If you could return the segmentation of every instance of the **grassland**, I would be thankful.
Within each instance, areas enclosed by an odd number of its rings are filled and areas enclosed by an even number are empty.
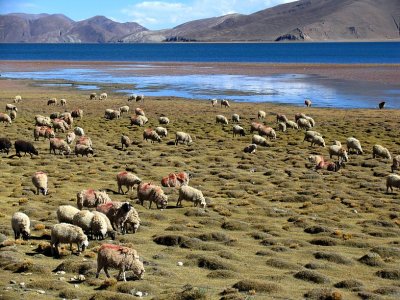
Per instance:
[[[34,118],[36,114],[48,115],[64,108],[47,106],[47,98],[67,98],[67,110],[84,109],[84,119],[75,121],[93,141],[95,152],[93,157],[58,156],[49,154],[49,142],[42,139],[34,143],[39,150],[39,156],[35,158],[0,155],[0,200],[2,207],[0,214],[0,299],[131,299],[138,290],[146,294],[145,299],[321,299],[398,299],[400,295],[400,207],[399,192],[386,194],[385,176],[389,174],[391,161],[372,158],[372,147],[376,142],[388,148],[393,155],[398,154],[400,112],[395,110],[344,110],[309,108],[267,104],[232,103],[231,108],[211,107],[210,102],[162,97],[147,97],[144,104],[129,103],[132,112],[139,105],[149,118],[148,127],[155,127],[160,114],[170,117],[169,136],[161,143],[151,144],[142,140],[143,128],[131,127],[128,115],[118,120],[105,120],[103,116],[105,108],[117,108],[128,103],[125,97],[111,92],[117,86],[105,85],[101,88],[108,93],[109,99],[101,102],[88,100],[89,93],[66,87],[43,88],[22,80],[0,80],[0,106],[2,110],[18,94],[22,95],[18,116],[11,126],[0,125],[2,136],[33,141]],[[64,204],[76,205],[76,193],[85,188],[107,189],[114,201],[130,201],[139,212],[143,224],[136,234],[119,235],[115,242],[133,246],[144,261],[146,272],[144,280],[123,282],[106,280],[104,273],[95,280],[96,252],[102,242],[92,241],[82,256],[71,255],[66,244],[61,259],[52,259],[49,250],[50,227],[57,222],[55,213],[58,206]],[[365,151],[363,155],[351,155],[346,167],[338,172],[314,171],[306,158],[311,154],[321,154],[328,158],[327,148],[312,147],[303,140],[303,132],[291,130],[278,134],[277,140],[271,142],[271,147],[259,147],[255,154],[245,154],[242,149],[252,140],[248,128],[260,108],[268,113],[265,123],[275,127],[275,113],[281,113],[293,119],[296,112],[304,112],[316,120],[316,130],[323,134],[327,144],[353,136],[360,140]],[[136,192],[120,195],[116,193],[116,172],[128,170],[145,180],[157,183],[170,172],[184,170],[192,173],[191,185],[202,190],[208,201],[207,210],[194,208],[186,202],[183,208],[176,208],[177,190],[165,189],[171,200],[166,210],[149,209],[136,204]],[[32,223],[32,239],[26,242],[14,241],[10,223],[11,216],[17,210],[30,215]],[[245,137],[232,137],[231,124],[224,126],[215,124],[215,115],[222,114],[229,117],[238,112],[248,133]],[[47,172],[49,177],[49,196],[35,195],[30,175],[39,170]],[[195,138],[193,145],[170,145],[177,130],[190,133]],[[120,134],[127,134],[134,143],[126,150],[120,150]],[[86,276],[84,281],[70,280],[80,274]]]

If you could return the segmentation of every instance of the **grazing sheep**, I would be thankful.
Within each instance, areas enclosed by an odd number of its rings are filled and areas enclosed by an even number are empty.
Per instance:
[[[107,96],[108,97],[107,93],[101,93],[99,97],[99,100],[107,100]]]
[[[343,161],[341,160],[343,159],[339,159],[339,161],[335,162],[321,161],[317,164],[315,168],[316,170],[321,169],[327,169],[325,170],[336,172],[340,170],[340,168],[344,167],[345,166]]]
[[[310,99],[305,99],[304,103],[306,107],[311,107],[312,103]]]
[[[379,109],[383,109],[385,106],[386,102],[384,101],[380,102],[378,105]]]
[[[258,132],[260,136],[264,136],[264,135],[271,139],[276,139],[276,133],[275,131],[272,127],[268,127],[263,125],[258,128]]]
[[[12,146],[10,139],[6,138],[2,138],[4,137],[0,138],[0,152],[4,152],[8,155],[10,150]]]
[[[71,113],[71,116],[74,118],[80,118],[81,121],[83,117],[83,110],[81,109],[75,109],[77,110],[73,110]]]
[[[62,119],[55,119],[51,122],[53,123],[53,128],[55,132],[60,131],[64,133],[65,131],[69,129],[69,125]]]
[[[148,121],[148,118],[144,116],[140,115],[136,115],[131,117],[131,123],[130,125],[144,126]]]
[[[60,105],[62,106],[66,106],[67,102],[67,100],[65,99],[60,99]]]
[[[315,122],[314,119],[308,116],[305,116],[305,119],[310,122],[311,127],[314,127],[315,126]]]
[[[227,125],[228,123],[228,121],[226,117],[222,115],[217,115],[216,118],[216,122],[217,124],[220,123],[224,125],[224,124]]]
[[[325,142],[323,138],[320,133],[319,133],[315,131],[306,131],[305,134],[304,140],[302,141],[307,141],[311,143],[311,146],[315,145],[319,145],[320,146],[325,147]]]
[[[136,108],[135,111],[135,113],[138,117],[140,115],[141,116],[145,116],[145,114],[144,110],[140,108]]]
[[[128,216],[124,224],[123,230],[122,232],[123,234],[128,233],[131,231],[134,233],[136,233],[140,226],[141,219],[140,218],[135,208],[133,206],[132,209],[129,211]]]
[[[92,100],[96,100],[97,94],[96,93],[92,93],[89,95],[89,99]]]
[[[51,121],[52,120],[59,118],[60,118],[60,113],[58,112],[55,112],[51,113],[49,117],[50,117]]]
[[[25,214],[21,212],[17,212],[13,214],[11,221],[12,228],[14,232],[14,234],[15,240],[19,239],[22,235],[23,240],[28,240],[30,236],[30,221],[29,217]]]
[[[356,154],[363,154],[363,151],[361,146],[360,141],[353,137],[350,137],[346,140],[347,150],[350,155],[353,148],[356,152]]]
[[[143,94],[141,95],[137,95],[135,100],[136,102],[140,102],[140,100],[143,104],[144,102],[144,98],[145,98]]]
[[[53,129],[49,127],[45,126],[36,126],[34,129],[34,137],[35,141],[39,140],[39,137],[44,137],[45,139],[48,138],[48,139],[53,138],[55,137],[55,133]]]
[[[299,127],[296,122],[288,120],[287,122],[286,120],[286,124],[288,128],[290,128],[298,130],[299,128]]]
[[[391,155],[388,149],[380,145],[377,144],[373,146],[372,152],[373,158],[379,157],[384,158],[391,160]]]
[[[68,223],[72,224],[74,215],[80,211],[79,209],[70,205],[62,205],[60,206],[59,206],[56,212],[58,221],[60,223]]]
[[[109,219],[112,225],[113,229],[117,231],[121,228],[122,231],[124,224],[128,216],[128,214],[132,207],[130,203],[128,202],[107,202],[109,203],[102,204],[97,206],[96,209],[97,211],[101,212],[106,215]]]
[[[77,206],[80,210],[84,207],[90,208],[94,208],[98,206],[99,205],[107,203],[112,201],[109,196],[105,191],[96,190],[92,189],[87,189],[85,190],[81,190],[81,191],[77,193]]]
[[[79,254],[82,249],[82,253],[88,245],[88,239],[86,235],[85,235],[80,227],[71,224],[65,223],[60,223],[54,225],[51,231],[51,247],[52,255],[57,254],[55,255],[59,256],[59,252],[58,247],[60,243],[70,243],[70,249],[72,252],[72,243],[77,243],[77,248]]]
[[[92,230],[91,225],[94,214],[88,210],[80,210],[73,216],[73,220],[72,224],[81,228],[82,228],[83,231],[91,240],[92,236]]]
[[[158,128],[157,126],[155,130],[157,134],[161,137],[167,137],[168,132],[166,128],[164,127],[159,126]]]
[[[89,146],[81,144],[76,144],[75,147],[75,155],[78,156],[79,156],[79,154],[83,157],[84,155],[88,157],[89,154],[94,155],[94,153],[93,149]]]
[[[232,118],[232,122],[235,123],[239,123],[240,122],[240,118],[239,114],[233,114],[231,120]]]
[[[179,188],[182,185],[188,185],[189,183],[190,177],[188,173],[184,172],[179,172],[177,173],[171,173],[167,176],[163,177],[161,181],[161,185],[164,187],[175,187]]]
[[[211,100],[212,107],[214,107],[218,104],[218,100],[216,99],[211,99],[210,102]]]
[[[49,117],[45,117],[40,115],[36,115],[35,118],[35,125],[38,126],[46,126],[51,127],[52,125],[52,121]]]
[[[138,186],[141,182],[141,179],[132,173],[125,171],[121,171],[123,172],[119,172],[116,177],[117,181],[118,189],[118,193],[123,194],[125,194],[122,189],[122,185],[123,186],[127,187],[127,192],[128,194],[129,190],[133,191],[133,187],[137,184]]]
[[[129,95],[127,100],[130,101],[136,101],[136,99],[137,95],[135,94],[131,94],[133,95]]]
[[[306,119],[306,115],[303,113],[296,113],[295,115],[295,119],[296,123],[300,118],[302,118]]]
[[[239,134],[241,136],[245,136],[245,132],[244,128],[238,125],[234,125],[232,129],[233,134],[233,138],[234,137]]]
[[[15,111],[11,111],[9,114],[9,115],[11,119],[11,120],[15,120],[17,117],[17,112]]]
[[[159,122],[159,124],[164,125],[168,125],[170,122],[169,118],[164,116],[160,116],[158,120]]]
[[[122,116],[123,113],[129,113],[130,108],[128,108],[130,107],[126,105],[121,107],[120,106],[119,110]]]
[[[26,155],[26,153],[30,153],[32,159],[33,155],[38,155],[38,151],[35,148],[32,143],[27,141],[22,140],[18,140],[14,142],[14,146],[16,151],[16,155],[20,157],[22,157],[21,156],[20,152],[24,152],[24,155]]]
[[[149,208],[150,210],[153,200],[156,204],[157,208],[161,207],[162,208],[166,208],[168,204],[168,196],[164,194],[164,192],[161,187],[155,185],[151,183],[145,183],[143,182],[138,185],[137,190],[137,195],[140,202],[143,207],[143,205],[145,200],[149,200],[150,201]]]
[[[281,122],[286,123],[289,121],[285,115],[281,114],[277,114],[276,117],[277,123]]]
[[[252,140],[252,144],[254,144],[262,146],[268,147],[270,146],[265,138],[259,135],[253,135]]]
[[[253,131],[258,131],[258,129],[262,126],[264,125],[261,123],[255,122],[253,122],[251,123],[250,132],[253,133]]]
[[[184,144],[185,142],[188,145],[193,142],[191,136],[187,133],[179,131],[177,133],[176,131],[175,145],[176,145],[180,142]]]
[[[93,215],[92,222],[91,226],[93,234],[93,238],[101,240],[108,236],[113,240],[115,240],[116,234],[116,233],[113,228],[109,219],[106,215],[100,212],[96,211],[92,211]]]
[[[22,101],[22,97],[20,95],[16,95],[14,99],[14,103],[18,103]]]
[[[185,185],[180,187],[179,192],[179,197],[176,206],[182,206],[182,200],[190,201],[193,202],[195,207],[199,205],[203,207],[205,210],[206,206],[206,202],[204,197],[201,191],[187,185]]]
[[[158,133],[150,128],[148,128],[144,130],[143,134],[143,138],[146,142],[147,141],[150,139],[151,143],[157,142],[161,142],[161,140],[160,136],[157,134]]]
[[[123,280],[126,281],[126,277],[125,272],[132,270],[134,275],[140,280],[144,275],[145,271],[143,264],[139,259],[136,250],[127,247],[110,244],[103,244],[100,248],[98,252],[97,263],[97,267],[96,278],[98,278],[100,272],[104,267],[104,271],[107,277],[110,278],[110,276],[108,272],[108,268],[115,268],[119,270],[118,274],[117,279],[120,279],[121,273],[123,276]]]
[[[277,130],[279,131],[286,132],[286,124],[284,122],[280,122],[279,121]]]
[[[306,119],[304,118],[300,118],[297,120],[297,124],[300,129],[305,129],[307,130],[312,128],[312,127],[311,123]]]
[[[13,111],[18,112],[18,110],[16,106],[12,104],[6,104],[6,111],[10,112]]]
[[[305,132],[304,140],[302,141],[307,141],[311,142],[312,141],[314,136],[322,136],[319,132],[315,131],[312,131],[310,130]]]
[[[266,112],[261,110],[259,110],[257,115],[258,119],[261,119],[259,120],[264,119],[266,118]]]
[[[93,147],[92,141],[91,141],[90,137],[84,136],[80,137],[76,142],[76,144],[85,145],[89,147]]]
[[[40,191],[43,195],[47,195],[48,193],[48,178],[47,174],[41,171],[39,171],[34,173],[31,179],[32,179],[32,183],[33,183],[37,190],[37,194],[39,195]]]
[[[51,138],[50,141],[50,145],[49,150],[50,148],[50,155],[53,150],[54,155],[55,153],[56,155],[56,150],[58,150],[60,155],[65,155],[63,154],[69,155],[71,152],[71,150],[68,144],[64,139],[58,138]]]
[[[120,111],[118,110],[106,109],[105,114],[105,118],[110,120],[119,119],[121,115]]]
[[[75,127],[74,129],[74,133],[76,136],[80,136],[81,137],[85,135],[85,134],[84,130],[80,127]]]
[[[387,176],[386,181],[387,193],[389,192],[389,188],[393,193],[393,187],[395,187],[400,188],[400,176],[395,174],[391,174]]]
[[[308,161],[311,163],[312,163],[317,166],[318,164],[319,166],[321,162],[324,162],[324,159],[322,155],[311,155],[308,157]]]
[[[47,101],[47,105],[57,105],[57,99],[56,98],[52,98]]]
[[[256,144],[249,144],[249,145],[245,147],[243,151],[246,153],[254,154],[256,152],[257,146]]]
[[[222,106],[226,107],[230,107],[230,105],[228,101],[229,100],[222,99],[221,102],[221,108]]]
[[[12,122],[11,118],[8,114],[2,113],[0,113],[0,122],[11,124],[12,124]]]
[[[394,171],[399,169],[400,167],[400,155],[398,155],[394,157],[393,160],[391,168],[391,171],[394,172]]]
[[[338,159],[342,158],[346,163],[348,161],[348,157],[347,152],[341,145],[334,144],[336,145],[333,145],[329,146],[328,150],[329,152],[330,158],[332,158],[332,156],[338,156]]]
[[[121,146],[123,151],[125,145],[125,148],[128,148],[131,143],[131,141],[129,137],[125,135],[121,135]]]

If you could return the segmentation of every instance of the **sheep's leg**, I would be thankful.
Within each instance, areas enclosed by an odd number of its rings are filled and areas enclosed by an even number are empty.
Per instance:
[[[104,271],[107,277],[110,278],[110,274],[108,272],[108,267],[106,266],[104,266]]]
[[[97,268],[96,277],[97,279],[99,276],[99,274],[101,270],[103,267],[103,265],[102,267],[100,263]]]

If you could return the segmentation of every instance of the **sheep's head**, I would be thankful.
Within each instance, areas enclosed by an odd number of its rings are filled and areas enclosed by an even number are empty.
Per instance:
[[[44,195],[48,195],[48,189],[46,188],[40,188],[40,192]]]
[[[111,231],[107,232],[107,235],[113,240],[115,240],[116,236],[116,232],[114,231]]]
[[[22,232],[22,236],[23,240],[28,240],[30,237],[30,233],[28,231],[24,230]]]
[[[132,209],[132,205],[130,203],[126,202],[121,206],[121,209],[126,212],[128,212]]]

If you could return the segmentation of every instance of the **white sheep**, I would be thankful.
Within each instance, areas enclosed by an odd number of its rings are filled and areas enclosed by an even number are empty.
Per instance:
[[[66,140],[69,145],[72,144],[76,137],[75,133],[73,132],[69,132],[68,134],[67,132],[66,139]]]
[[[13,110],[13,111],[10,112],[9,115],[11,119],[11,120],[15,120],[17,117],[17,112]]]
[[[104,239],[107,236],[114,240],[116,236],[116,232],[115,232],[109,219],[106,215],[98,211],[91,211],[94,215],[91,227],[93,232],[94,238],[100,239]]]
[[[125,272],[131,270],[137,278],[141,279],[144,275],[145,271],[143,264],[140,260],[136,250],[127,247],[110,244],[103,244],[100,248],[98,252],[97,263],[97,267],[96,278],[98,278],[100,271],[104,268],[105,275],[109,278],[108,268],[115,268],[119,270],[118,279],[119,279],[122,273],[123,276],[123,280],[126,281],[126,277]]]
[[[311,163],[312,163],[316,166],[321,165],[319,164],[322,164],[320,163],[325,161],[322,155],[311,155],[308,157],[308,161]]]
[[[239,114],[233,114],[231,120],[232,118],[232,122],[234,123],[236,123],[240,122],[240,118]]]
[[[254,144],[262,146],[269,147],[269,145],[266,139],[263,137],[259,135],[253,135],[252,140],[252,144]]]
[[[249,145],[245,147],[243,151],[246,153],[254,154],[256,152],[257,146],[256,144],[249,144]]]
[[[73,119],[72,114],[68,112],[63,112],[65,113],[60,114],[60,119],[64,120],[70,127],[73,123]]]
[[[89,98],[91,100],[95,100],[97,96],[98,95],[94,92],[92,93],[90,93]]]
[[[80,210],[73,216],[73,220],[72,224],[81,228],[84,232],[87,236],[88,235],[90,239],[92,236],[91,222],[94,215],[91,211],[87,210]]]
[[[384,158],[391,160],[391,155],[388,149],[380,145],[376,144],[373,147],[372,152],[373,158],[379,157]]]
[[[352,149],[354,149],[355,150],[357,154],[363,154],[363,151],[361,146],[360,141],[353,137],[350,137],[346,140],[347,150],[350,155]]]
[[[161,137],[167,137],[168,132],[166,128],[164,127],[159,126],[155,128],[156,133]]]
[[[15,240],[19,239],[22,235],[23,240],[28,240],[30,236],[30,221],[29,217],[25,214],[21,212],[17,212],[13,214],[11,221],[12,228],[14,233]]]
[[[305,129],[307,130],[312,128],[312,127],[311,123],[306,119],[304,118],[300,118],[297,120],[297,124],[300,129]]]
[[[305,116],[305,119],[308,120],[312,127],[316,126],[315,125],[315,122],[313,118],[308,116]]]
[[[319,133],[315,131],[306,131],[305,134],[304,140],[302,141],[309,141],[311,144],[312,147],[315,144],[320,146],[325,147],[325,142],[323,138],[320,133]]]
[[[121,148],[123,151],[125,145],[125,148],[128,148],[131,143],[132,143],[129,137],[125,135],[121,135]]]
[[[137,185],[141,183],[141,179],[132,173],[125,171],[121,171],[123,172],[119,172],[116,177],[117,181],[118,189],[118,193],[123,194],[124,194],[124,190],[123,192],[122,187],[123,186],[127,187],[127,192],[128,194],[129,190],[133,191],[133,187],[137,184]]]
[[[394,157],[393,160],[391,168],[391,171],[394,172],[394,171],[399,169],[400,167],[400,155],[398,155]]]
[[[138,213],[134,207],[131,207],[133,208],[129,211],[128,216],[124,224],[123,230],[122,232],[123,234],[128,233],[131,229],[133,233],[136,233],[140,226],[141,219],[140,218]]]
[[[176,145],[180,142],[184,144],[185,142],[188,145],[193,142],[191,136],[187,133],[179,131],[177,133],[176,131],[175,145]]]
[[[204,197],[202,192],[199,190],[194,188],[187,185],[184,185],[180,187],[179,192],[179,197],[176,206],[182,206],[182,200],[190,201],[193,202],[195,207],[199,205],[203,208],[206,208],[206,201]]]
[[[214,107],[218,104],[218,100],[216,99],[212,99],[210,100],[213,107]]]
[[[12,104],[6,104],[6,111],[9,111],[7,112],[13,111],[18,112],[18,110],[16,106]]]
[[[127,102],[132,101],[136,101],[136,99],[137,95],[135,94],[131,94],[133,95],[129,95],[127,100],[129,101]]]
[[[166,125],[168,125],[170,122],[169,118],[164,116],[160,116],[162,117],[159,117],[158,122],[159,120],[159,124]]]
[[[298,124],[296,122],[288,120],[287,122],[286,120],[286,123],[287,127],[298,130],[299,128]]]
[[[70,249],[72,252],[72,243],[77,243],[78,253],[82,250],[82,253],[89,244],[87,236],[85,235],[80,227],[71,224],[65,223],[56,224],[52,227],[51,234],[51,247],[52,255],[56,254],[58,257],[59,255],[58,245],[61,243],[70,243]]]
[[[129,113],[130,108],[128,107],[130,106],[126,105],[121,107],[120,106],[119,110],[121,114],[125,113]]]
[[[222,115],[217,115],[216,118],[216,123],[225,124],[227,125],[228,123],[228,121],[226,117]]]
[[[108,93],[103,92],[105,93],[101,93],[99,97],[99,100],[107,100],[108,95],[106,94]]]
[[[110,120],[119,119],[121,115],[121,112],[119,110],[107,109],[105,111],[105,118]]]
[[[75,155],[77,156],[81,155],[83,157],[84,155],[88,157],[89,153],[90,154],[94,155],[94,153],[93,149],[89,146],[81,144],[76,144],[75,147]]]
[[[49,117],[45,117],[40,115],[36,115],[35,118],[35,125],[40,126],[46,126],[51,127],[52,125],[52,121]]]
[[[50,154],[51,154],[53,150],[53,153],[56,154],[56,150],[58,150],[60,155],[63,154],[69,155],[71,152],[71,150],[67,142],[67,141],[64,140],[60,138],[51,138],[49,143],[50,145],[49,150],[50,148]]]
[[[36,188],[37,189],[37,193],[38,195],[41,191],[43,195],[47,195],[48,193],[48,178],[46,173],[39,171],[37,172],[35,172],[32,177],[32,182]]]
[[[77,193],[77,206],[80,210],[84,207],[90,208],[94,208],[102,204],[107,203],[112,201],[109,196],[105,191],[96,190],[92,189],[85,189]]]
[[[81,127],[75,127],[74,130],[74,132],[76,136],[81,136],[79,137],[85,136],[85,132],[84,131]]]
[[[58,221],[60,223],[68,223],[72,224],[74,215],[79,212],[79,209],[70,205],[62,205],[60,206],[59,206],[56,212]]]
[[[0,113],[0,122],[11,124],[12,124],[12,122],[11,118],[8,114],[2,113]]]
[[[279,131],[286,132],[286,124],[283,122],[279,122],[278,124],[278,128],[277,130]]]
[[[125,221],[127,220],[128,214],[132,207],[130,203],[128,202],[107,202],[109,203],[102,204],[96,207],[96,210],[103,213],[104,214],[108,217],[112,225],[113,229],[118,231],[118,229],[119,229],[123,230]]]
[[[60,99],[60,105],[62,106],[66,106],[67,102],[67,100],[65,99]]]
[[[400,188],[400,176],[396,174],[391,174],[387,176],[386,181],[387,193],[389,192],[389,188],[393,193],[393,187],[395,187]]]
[[[348,157],[347,152],[342,146],[340,142],[341,141],[335,141],[335,144],[330,146],[329,145],[328,151],[331,159],[332,157],[333,156],[337,156],[346,162],[348,161]]]
[[[14,99],[14,103],[18,103],[22,101],[22,97],[20,95],[16,95]]]
[[[261,110],[259,110],[257,115],[258,119],[265,119],[266,117],[266,112]]]
[[[304,103],[307,107],[311,107],[312,103],[310,99],[305,99]]]
[[[161,187],[158,186],[151,183],[146,183],[142,182],[138,185],[137,190],[137,196],[142,206],[143,206],[145,200],[149,200],[149,210],[151,207],[153,200],[156,204],[157,208],[166,208],[168,204],[168,197],[164,192]]]
[[[234,138],[236,135],[245,136],[245,132],[244,128],[238,125],[234,125],[232,129],[233,135]]]

